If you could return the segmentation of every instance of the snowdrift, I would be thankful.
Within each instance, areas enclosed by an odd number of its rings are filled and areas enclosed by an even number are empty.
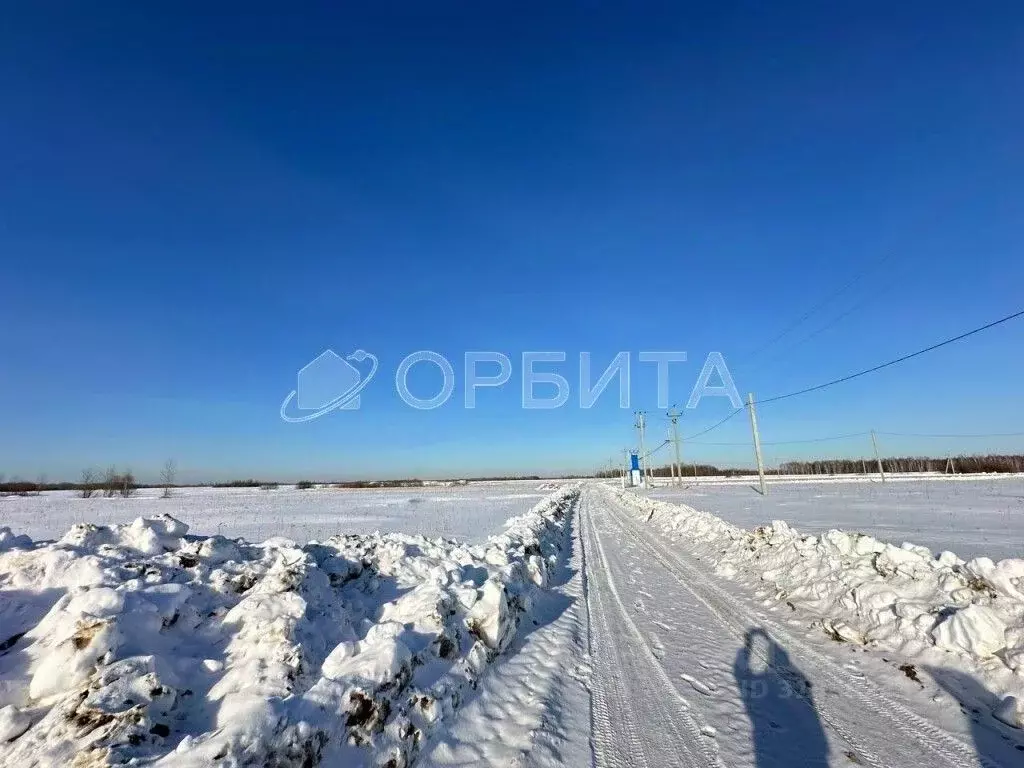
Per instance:
[[[283,538],[252,544],[237,539],[187,537],[187,525],[166,515],[115,526],[77,525],[56,543],[39,545],[0,528],[0,765],[66,764],[100,766],[137,760],[162,766],[411,765],[429,736],[468,696],[489,663],[509,645],[565,541],[565,519],[580,489],[566,485],[480,546],[402,534],[347,535],[302,545]]]
[[[621,501],[675,542],[681,539],[722,577],[763,582],[771,588],[770,600],[806,609],[817,617],[820,628],[836,641],[873,645],[898,651],[905,656],[980,671],[999,693],[1024,701],[1024,559],[1006,559],[997,563],[983,557],[966,562],[949,551],[936,556],[928,549],[907,542],[898,547],[863,534],[834,530],[820,536],[804,536],[781,520],[747,531],[710,514],[684,505],[655,501],[628,492],[614,491]],[[1024,713],[1019,711],[1011,723],[1024,728]]]

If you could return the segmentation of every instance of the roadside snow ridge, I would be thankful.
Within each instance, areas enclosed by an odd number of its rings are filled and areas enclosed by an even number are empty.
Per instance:
[[[410,765],[436,726],[451,715],[488,665],[506,648],[564,543],[565,520],[580,488],[568,485],[556,491],[480,546],[402,534],[347,535],[301,545],[281,537],[256,544],[219,537],[192,539],[185,524],[167,515],[114,526],[76,525],[59,541],[39,546],[0,527],[0,764],[109,765],[139,760],[161,766],[228,765]]]

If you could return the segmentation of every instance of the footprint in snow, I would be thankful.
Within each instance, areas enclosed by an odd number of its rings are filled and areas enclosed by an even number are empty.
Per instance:
[[[634,607],[636,611],[642,613],[646,613],[646,607],[643,601],[639,599],[634,602]]]
[[[681,678],[691,685],[696,691],[704,695],[712,696],[715,692],[715,689],[711,686],[687,674],[680,674]]]
[[[578,663],[573,668],[570,673],[573,678],[583,683],[588,683],[591,679],[593,670],[589,664],[583,663]]]
[[[654,656],[659,660],[663,658],[665,653],[665,649],[658,636],[654,633],[650,633],[649,637],[651,645],[651,649]]]
[[[671,626],[664,623],[660,621],[654,620],[653,623],[660,628],[667,632],[673,632],[674,628]]]

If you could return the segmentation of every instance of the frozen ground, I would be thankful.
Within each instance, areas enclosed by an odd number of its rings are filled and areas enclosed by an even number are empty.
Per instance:
[[[77,525],[58,541],[40,546],[0,529],[0,765],[55,765],[270,766],[279,767],[409,765],[419,756],[431,734],[452,719],[490,664],[520,635],[520,622],[536,613],[533,606],[560,560],[574,490],[570,488],[543,501],[479,545],[401,534],[340,535],[304,546],[283,538],[253,544],[216,537],[186,537],[188,527],[168,515],[115,526]]]
[[[898,545],[907,540],[938,552],[948,548],[965,559],[981,556],[995,558],[1024,557],[1024,476],[986,476],[936,477],[924,480],[896,477],[885,483],[853,479],[784,481],[770,480],[768,497],[762,497],[751,488],[756,478],[726,482],[685,482],[682,489],[663,487],[652,489],[651,498],[685,504],[716,515],[746,529],[783,519],[805,533],[823,533],[832,528],[863,532]]]
[[[817,537],[783,524],[743,529],[710,513],[597,483],[567,486],[537,501],[529,483],[494,494],[480,486],[468,509],[508,502],[519,515],[484,538],[479,527],[465,526],[477,544],[404,533],[356,533],[348,529],[314,544],[271,538],[258,544],[201,535],[167,516],[113,526],[77,525],[54,542],[39,544],[0,525],[0,765],[302,766],[460,766],[758,768],[869,766],[876,768],[1014,768],[1024,759],[1024,560],[972,560],[837,530]],[[216,520],[216,506],[201,497],[190,507],[200,520]],[[459,497],[472,487],[425,491]],[[163,500],[131,501],[166,512]],[[321,525],[345,518],[337,508]]]
[[[744,531],[710,515],[593,483],[583,488],[572,522],[572,551],[564,576],[551,584],[549,600],[563,606],[497,663],[451,726],[438,733],[422,759],[427,766],[547,766],[792,768],[798,766],[918,768],[1013,767],[1024,762],[1024,735],[1018,703],[1023,678],[1011,670],[1024,646],[1023,561],[965,563],[947,555],[939,561],[919,550],[895,548],[862,536],[802,537],[784,526],[767,532]]]
[[[1009,669],[1024,648],[1022,625],[1024,561],[963,563],[950,557],[938,562],[920,551],[899,549],[857,536],[801,537],[785,526],[769,531],[744,531],[708,514],[600,486],[584,489],[577,518],[584,568],[591,654],[588,685],[594,702],[596,763],[603,765],[784,766],[1019,766],[1024,746],[1019,707],[1007,694],[1021,696],[1021,678]]]
[[[254,543],[279,535],[299,541],[324,540],[333,535],[380,531],[441,536],[475,542],[500,529],[505,520],[518,514],[548,494],[543,481],[506,481],[467,484],[463,486],[392,489],[318,489],[300,490],[283,486],[275,490],[195,488],[176,489],[171,499],[161,499],[159,489],[140,489],[133,498],[81,498],[73,492],[50,492],[36,497],[0,496],[0,524],[36,540],[58,539],[74,524],[86,522],[103,525],[131,522],[135,518],[168,514],[188,524],[192,535],[242,537]]]

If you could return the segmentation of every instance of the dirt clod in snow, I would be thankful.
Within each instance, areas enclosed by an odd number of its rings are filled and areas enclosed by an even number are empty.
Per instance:
[[[921,682],[916,669],[913,664],[906,663],[899,666],[899,668],[910,680],[920,683]]]

